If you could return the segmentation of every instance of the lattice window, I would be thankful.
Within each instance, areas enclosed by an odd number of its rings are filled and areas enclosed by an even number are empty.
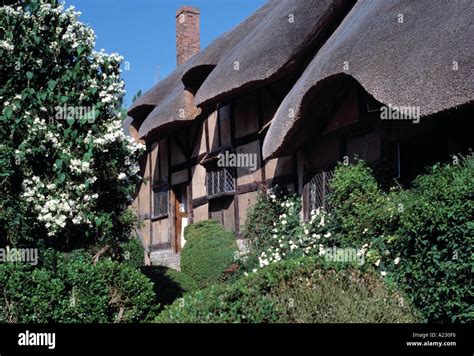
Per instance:
[[[211,169],[207,171],[206,181],[207,187],[207,192],[209,197],[225,193],[230,193],[235,191],[235,187],[234,178],[231,168],[222,167],[224,168]]]
[[[162,217],[168,215],[168,188],[167,184],[164,184],[153,188],[153,217]]]
[[[323,171],[314,175],[309,182],[309,207],[310,211],[319,208],[324,208],[324,210],[329,211],[331,207],[330,207],[327,199],[329,191],[329,182],[333,175],[333,171]]]

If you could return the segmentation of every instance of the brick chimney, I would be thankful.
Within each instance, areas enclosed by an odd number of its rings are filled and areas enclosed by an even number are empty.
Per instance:
[[[182,6],[176,13],[176,38],[177,60],[178,65],[185,63],[187,60],[200,51],[200,10],[189,6]]]

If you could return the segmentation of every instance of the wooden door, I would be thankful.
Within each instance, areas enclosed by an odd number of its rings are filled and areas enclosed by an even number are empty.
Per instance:
[[[175,240],[176,252],[179,252],[183,247],[185,242],[184,237],[184,228],[187,226],[188,222],[187,194],[186,185],[179,185],[174,188],[175,198]]]

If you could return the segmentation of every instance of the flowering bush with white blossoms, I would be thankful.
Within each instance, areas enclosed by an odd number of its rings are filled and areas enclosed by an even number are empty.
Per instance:
[[[0,157],[0,236],[11,242],[23,240],[56,239],[57,243],[69,246],[85,241],[123,240],[129,234],[133,218],[126,206],[140,178],[138,158],[145,146],[124,135],[122,124],[125,114],[121,107],[124,94],[124,83],[120,78],[122,56],[94,51],[95,37],[93,30],[79,21],[80,13],[53,0],[24,1],[19,5],[0,7],[0,54],[2,61],[0,68],[0,140],[1,144]]]
[[[324,255],[324,251],[331,234],[326,223],[329,215],[323,210],[319,208],[311,212],[309,220],[305,222],[300,219],[301,202],[299,197],[293,195],[278,203],[282,207],[283,211],[278,217],[277,221],[273,223],[272,235],[265,249],[260,253],[259,260],[259,266],[264,267],[273,262],[277,262],[283,259],[297,258],[303,256],[307,256]],[[272,194],[271,198],[277,204],[276,196]]]

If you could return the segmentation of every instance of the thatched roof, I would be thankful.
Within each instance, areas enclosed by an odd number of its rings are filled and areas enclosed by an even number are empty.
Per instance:
[[[151,89],[137,99],[127,113],[140,123],[139,128],[139,136],[146,139],[150,135],[156,133],[157,130],[163,126],[168,126],[175,122],[177,123],[181,121],[192,120],[198,116],[201,111],[195,105],[193,96],[185,87],[181,80],[182,74],[192,63],[194,56],[190,61],[179,67],[166,78],[158,83]]]
[[[227,34],[226,40],[232,42],[232,46],[225,47],[225,52],[221,53],[218,63],[196,93],[196,105],[203,105],[220,101],[252,87],[256,87],[277,79],[288,73],[300,64],[306,51],[320,45],[328,34],[328,30],[333,29],[352,5],[354,1],[346,0],[271,0],[248,20]],[[238,63],[238,71],[234,68]]]
[[[169,76],[136,100],[128,112],[140,124],[139,134],[141,138],[153,137],[157,132],[161,135],[185,121],[192,120],[198,116],[201,111],[196,104],[202,107],[225,99],[230,95],[235,95],[249,88],[265,84],[277,79],[298,67],[307,51],[320,45],[353,4],[354,0],[271,0],[243,22],[214,41],[204,50],[179,67]],[[239,61],[239,71],[234,70],[234,61]]]
[[[205,49],[185,63],[179,66],[166,78],[158,83],[135,101],[127,113],[139,124],[139,136],[145,139],[152,135],[157,136],[164,136],[171,130],[180,126],[183,121],[195,119],[200,113],[200,109],[195,106],[193,88],[199,87],[211,70],[215,67],[222,55],[237,44],[246,33],[245,29],[256,25],[271,8],[268,3],[236,27],[215,40]],[[159,131],[159,135],[155,134]]]
[[[274,5],[274,0],[268,2],[235,27],[222,35],[215,40],[198,55],[191,66],[188,66],[187,70],[183,73],[182,80],[187,86],[200,86],[222,58],[226,56],[230,52],[247,36],[248,32],[255,28],[269,13],[272,9]]]
[[[283,152],[283,147],[290,142],[301,141],[296,139],[304,130],[301,120],[318,120],[318,115],[304,116],[310,109],[311,94],[331,81],[346,75],[355,79],[379,102],[396,106],[419,106],[421,115],[426,116],[473,102],[474,64],[474,43],[472,39],[474,15],[474,2],[467,0],[453,0],[383,1],[363,0],[358,2],[316,56],[284,100],[276,113],[266,137],[263,147],[264,158],[277,156]],[[348,70],[343,69],[345,61],[349,66]],[[294,115],[291,119],[288,114],[291,109]],[[398,22],[401,14],[403,18],[403,23]],[[454,70],[457,62],[458,69]]]

